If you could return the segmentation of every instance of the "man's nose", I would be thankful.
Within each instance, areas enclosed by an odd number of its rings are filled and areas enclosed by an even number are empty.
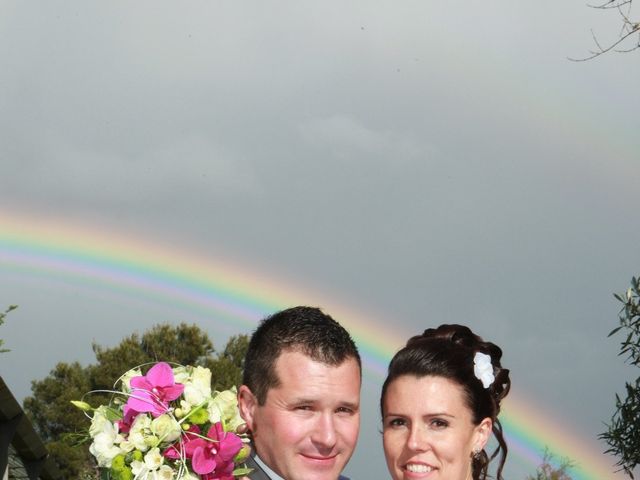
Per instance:
[[[317,447],[326,449],[330,449],[335,446],[337,437],[335,427],[333,415],[330,413],[322,413],[317,420],[312,436],[312,440]]]

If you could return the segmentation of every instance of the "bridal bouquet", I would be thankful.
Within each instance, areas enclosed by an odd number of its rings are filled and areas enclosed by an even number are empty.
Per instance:
[[[167,362],[155,363],[144,375],[139,367],[125,373],[118,381],[110,403],[94,408],[84,401],[71,402],[92,418],[88,433],[92,441],[90,451],[97,461],[103,478],[114,480],[230,480],[247,474],[251,470],[241,465],[250,452],[246,435],[238,433],[244,423],[239,415],[235,388],[218,392],[211,391],[211,370],[201,367],[183,366],[171,367]]]

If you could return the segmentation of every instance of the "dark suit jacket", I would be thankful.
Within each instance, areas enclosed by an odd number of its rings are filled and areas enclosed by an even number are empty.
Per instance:
[[[245,462],[248,467],[254,470],[247,476],[252,480],[271,480],[270,478],[258,464],[254,460],[252,455]],[[340,476],[338,480],[350,480],[346,477]]]
[[[270,478],[255,461],[252,454],[245,462],[248,467],[254,470],[247,476],[252,480],[270,480]]]

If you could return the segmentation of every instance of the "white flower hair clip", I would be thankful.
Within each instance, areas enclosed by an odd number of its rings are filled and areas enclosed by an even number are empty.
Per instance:
[[[490,355],[485,354],[480,352],[476,352],[474,358],[474,373],[477,378],[482,382],[484,389],[488,388],[494,382],[495,378],[493,372],[493,368]]]

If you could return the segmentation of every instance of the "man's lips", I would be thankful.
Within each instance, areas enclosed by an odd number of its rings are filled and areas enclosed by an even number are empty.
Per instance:
[[[329,456],[314,454],[306,454],[302,453],[301,456],[306,459],[314,462],[323,463],[329,463],[333,462],[336,458],[338,454],[328,455]]]

